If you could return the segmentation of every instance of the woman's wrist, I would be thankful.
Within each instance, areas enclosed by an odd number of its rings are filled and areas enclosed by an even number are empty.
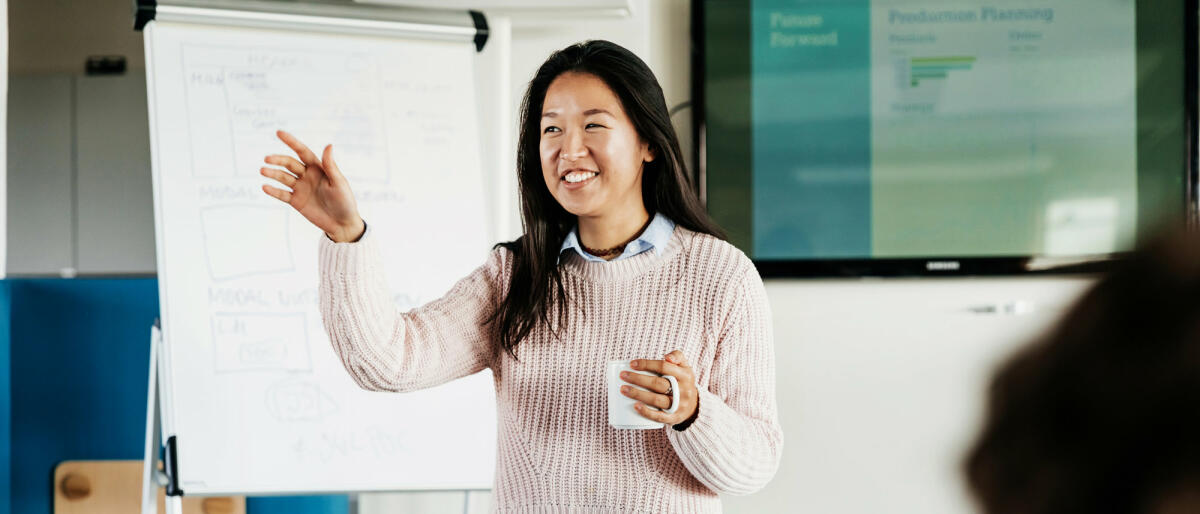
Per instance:
[[[698,417],[700,408],[699,406],[700,400],[698,394],[695,407],[691,415],[683,421],[672,426],[675,430],[679,431],[683,431],[687,429]]]
[[[357,242],[365,235],[366,227],[365,221],[359,218],[358,223],[342,229],[338,230],[334,233],[326,232],[327,237],[336,243]]]

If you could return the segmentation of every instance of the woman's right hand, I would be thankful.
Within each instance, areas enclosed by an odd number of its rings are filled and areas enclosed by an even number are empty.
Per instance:
[[[338,168],[332,157],[332,145],[326,145],[321,160],[306,146],[289,133],[279,130],[275,134],[295,152],[298,158],[286,155],[271,155],[263,159],[266,163],[282,167],[287,171],[268,167],[261,168],[260,173],[290,188],[290,191],[263,184],[263,192],[289,205],[329,236],[334,242],[349,242],[358,240],[365,231],[365,224],[358,213],[355,201],[348,182]]]

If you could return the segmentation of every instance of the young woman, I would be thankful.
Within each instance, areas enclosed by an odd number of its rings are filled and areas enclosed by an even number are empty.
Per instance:
[[[645,63],[624,48],[606,41],[589,41],[552,54],[531,81],[523,103],[518,157],[524,236],[496,246],[486,263],[454,286],[444,297],[409,312],[397,312],[387,292],[371,234],[358,214],[349,186],[326,146],[322,159],[286,132],[278,134],[299,156],[269,156],[265,162],[287,169],[263,168],[262,173],[291,189],[263,186],[266,193],[290,205],[327,233],[320,246],[320,301],[326,329],[347,370],[364,389],[406,391],[430,387],[491,367],[496,381],[499,433],[494,506],[504,512],[719,512],[718,494],[747,494],[764,486],[776,471],[782,447],[782,433],[776,417],[775,376],[769,309],[760,278],[750,260],[722,239],[692,192],[660,86]],[[681,400],[673,415],[659,410],[671,406],[670,383],[664,378],[627,373],[621,378],[650,391],[623,386],[644,417],[669,425],[661,430],[618,430],[607,425],[605,363],[617,359],[634,359],[633,367],[677,378]]]

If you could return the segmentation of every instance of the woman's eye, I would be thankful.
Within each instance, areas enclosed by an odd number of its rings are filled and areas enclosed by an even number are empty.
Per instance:
[[[547,133],[556,132],[559,130],[558,127],[553,126],[549,126],[544,129],[543,133]]]
[[[604,126],[599,124],[594,123],[590,123],[586,125],[585,129],[596,127],[599,128],[604,128]]]

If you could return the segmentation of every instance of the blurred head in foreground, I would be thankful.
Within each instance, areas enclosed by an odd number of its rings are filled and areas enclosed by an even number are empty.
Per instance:
[[[1200,513],[1200,236],[1178,232],[1146,246],[1085,294],[1053,331],[1022,350],[1001,368],[991,384],[983,430],[964,462],[968,483],[983,512],[988,514],[1097,513]]]

